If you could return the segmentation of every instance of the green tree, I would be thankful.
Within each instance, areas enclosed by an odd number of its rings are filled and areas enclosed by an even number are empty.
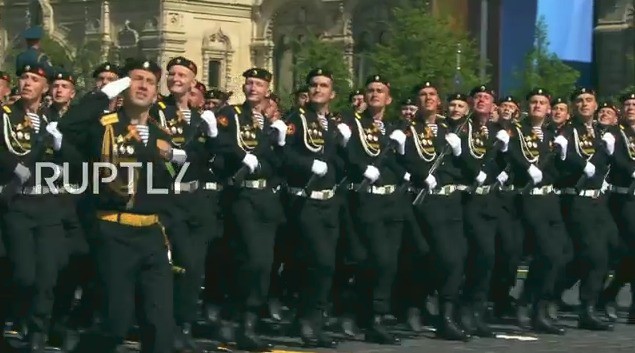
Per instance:
[[[404,2],[393,10],[393,18],[388,24],[388,41],[384,44],[377,44],[369,56],[373,67],[378,68],[378,73],[384,75],[390,80],[393,97],[399,99],[411,96],[413,87],[425,80],[432,80],[442,94],[448,94],[456,91],[464,92],[481,83],[478,76],[479,60],[478,53],[473,42],[466,33],[453,30],[447,19],[435,18],[429,11],[427,6],[415,6],[416,2]],[[457,51],[460,47],[460,69],[457,69]]]
[[[295,89],[305,84],[305,77],[312,69],[319,68],[330,71],[333,75],[336,98],[330,108],[334,111],[340,111],[344,109],[348,106],[347,98],[351,87],[351,74],[341,46],[329,41],[321,39],[315,36],[311,36],[300,42],[295,42],[295,55],[294,78],[296,76]]]
[[[581,73],[562,62],[555,53],[550,53],[548,48],[549,44],[547,37],[547,25],[544,18],[540,18],[536,24],[535,33],[535,41],[534,48],[526,55],[525,59],[524,68],[520,71],[516,71],[515,76],[521,84],[514,94],[522,97],[533,88],[540,87],[546,89],[554,96],[567,97],[574,88],[577,81]]]

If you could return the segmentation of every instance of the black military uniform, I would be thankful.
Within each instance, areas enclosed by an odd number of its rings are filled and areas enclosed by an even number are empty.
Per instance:
[[[0,183],[3,197],[8,203],[7,212],[3,214],[3,221],[6,227],[7,253],[13,269],[13,278],[16,291],[16,317],[21,317],[28,323],[31,350],[37,352],[43,351],[53,304],[53,293],[60,267],[65,263],[67,255],[64,231],[62,224],[62,205],[59,198],[52,194],[60,189],[62,184],[58,178],[53,191],[41,180],[35,180],[36,171],[32,169],[30,178],[19,179],[18,169],[34,168],[30,164],[45,162],[59,163],[70,157],[64,147],[55,152],[48,141],[48,121],[42,111],[26,112],[25,102],[22,98],[14,104],[2,107],[2,132],[0,132],[0,171]],[[48,79],[53,75],[49,66],[36,63],[28,63],[18,69],[19,74],[30,73]],[[47,178],[53,176],[53,169],[42,168],[42,177]]]
[[[429,190],[426,198],[419,204],[415,205],[414,211],[422,232],[430,245],[434,270],[434,286],[438,291],[441,319],[437,327],[437,336],[450,340],[466,340],[470,337],[455,323],[455,309],[460,287],[463,280],[466,251],[466,242],[464,235],[463,215],[461,211],[461,194],[459,186],[464,183],[458,157],[446,149],[446,136],[464,125],[465,118],[458,120],[449,120],[450,126],[436,117],[434,121],[427,121],[418,113],[406,132],[407,138],[402,163],[411,175],[410,181],[414,190],[418,195]],[[434,170],[430,170],[436,162],[439,166]],[[450,96],[450,100],[457,99]]]
[[[101,181],[110,173],[101,172],[97,198],[97,235],[94,237],[99,275],[105,292],[105,308],[101,332],[82,340],[77,348],[78,352],[113,352],[127,335],[135,314],[135,293],[139,293],[142,352],[171,352],[173,341],[173,287],[168,242],[158,216],[169,212],[169,190],[173,182],[164,158],[158,152],[169,148],[170,137],[158,126],[150,121],[146,124],[131,120],[124,109],[98,117],[110,102],[103,92],[92,93],[93,110],[98,116],[69,111],[69,116],[61,122],[60,128],[84,153],[84,160],[91,162],[98,160],[112,164],[118,168],[118,175],[110,182]],[[159,81],[161,69],[153,61],[129,60],[124,71],[144,70],[152,72]],[[124,162],[141,163],[141,167],[125,168]],[[164,192],[150,192],[150,188],[166,190]]]
[[[334,347],[336,343],[323,334],[323,312],[325,311],[333,280],[336,258],[336,248],[339,237],[339,219],[338,214],[340,206],[335,196],[337,154],[338,150],[338,126],[330,118],[329,113],[322,115],[310,103],[304,108],[298,108],[288,116],[288,130],[285,149],[285,173],[287,181],[289,197],[289,206],[294,212],[294,218],[290,220],[300,239],[298,244],[306,271],[301,289],[298,315],[301,326],[301,335],[306,345],[326,347]],[[323,76],[332,80],[331,73],[321,69],[314,69],[305,77],[308,85],[314,77]]]
[[[489,120],[480,121],[481,117],[471,116],[464,128],[459,134],[461,138],[462,152],[460,162],[463,166],[464,175],[469,187],[463,195],[463,205],[465,233],[468,244],[467,264],[465,272],[465,283],[463,293],[463,310],[468,319],[463,321],[465,329],[481,337],[494,337],[493,333],[486,323],[484,315],[486,310],[492,271],[495,260],[495,240],[498,211],[500,206],[496,197],[490,193],[493,185],[502,168],[498,165],[497,150],[493,147],[499,126]],[[482,85],[471,90],[470,96],[483,92],[495,97],[494,92],[486,86]],[[474,327],[469,323],[473,317]]]
[[[359,287],[361,322],[369,329],[366,334],[366,340],[384,344],[398,344],[399,340],[388,332],[383,323],[383,315],[390,312],[392,286],[397,269],[399,248],[401,244],[404,218],[403,206],[398,203],[403,200],[396,191],[398,185],[402,184],[406,171],[396,163],[395,154],[390,148],[389,129],[382,120],[375,121],[367,109],[364,113],[357,113],[352,117],[345,118],[353,133],[347,147],[347,170],[352,189],[357,192],[351,194],[351,208],[360,239],[366,248],[367,255],[366,262],[360,266],[360,271],[357,278]],[[372,75],[367,80],[367,86],[373,83],[383,83],[388,90],[389,82],[380,75]],[[373,169],[379,172],[380,177],[366,186],[362,185],[363,181],[368,179]]]
[[[635,132],[632,127],[633,119],[624,112],[624,120],[615,131],[616,139],[615,153],[608,179],[610,186],[610,209],[617,224],[620,236],[626,246],[625,253],[618,259],[613,280],[601,295],[600,302],[605,308],[610,320],[617,320],[616,309],[616,298],[619,292],[625,284],[630,282],[632,288],[635,282],[635,225],[633,216],[635,204],[635,198],[631,193],[635,178]],[[635,301],[633,301],[630,308],[627,323],[635,325]],[[623,104],[635,101],[635,92],[624,94],[620,99]]]
[[[207,126],[197,110],[180,108],[174,95],[169,95],[157,103],[151,113],[164,131],[171,136],[171,142],[174,146],[186,150],[188,163],[181,168],[185,168],[182,181],[172,186],[173,195],[170,200],[171,206],[169,215],[162,221],[165,227],[172,246],[173,261],[183,270],[176,275],[174,281],[174,311],[177,328],[175,344],[175,351],[197,348],[191,334],[191,328],[197,317],[197,304],[204,273],[205,258],[211,234],[207,228],[210,215],[202,189],[201,181],[207,169],[207,163],[210,157],[207,146],[211,143],[201,129]],[[190,60],[183,57],[175,57],[168,62],[166,69],[168,72],[174,66],[181,66],[190,70],[196,75],[198,67]],[[175,175],[183,171],[176,167],[171,172]],[[209,228],[214,229],[214,223]]]
[[[535,331],[555,334],[564,334],[564,330],[554,325],[548,314],[548,306],[554,295],[554,287],[563,265],[563,250],[566,240],[566,232],[561,215],[558,195],[555,194],[553,184],[557,181],[566,151],[552,147],[560,146],[564,137],[559,137],[556,141],[553,132],[544,126],[542,121],[534,122],[530,117],[515,125],[509,131],[510,138],[508,155],[512,168],[512,172],[515,177],[513,181],[514,186],[521,191],[520,199],[521,213],[527,232],[533,241],[534,247],[533,257],[530,266],[527,283],[532,285],[525,290],[531,291],[535,306],[533,321],[533,327]],[[535,96],[543,96],[549,99],[548,91],[539,88],[528,93],[527,100]],[[529,303],[521,303],[520,311],[525,310],[524,306]],[[521,322],[521,327],[527,323]]]
[[[247,102],[242,105],[224,107],[216,113],[219,132],[217,140],[219,153],[224,159],[226,177],[236,176],[231,188],[226,190],[231,206],[232,223],[236,228],[236,233],[232,237],[236,260],[238,289],[237,301],[242,310],[240,330],[237,337],[237,348],[247,350],[259,350],[268,349],[269,345],[260,341],[255,332],[257,313],[265,302],[268,291],[276,231],[283,218],[283,212],[278,198],[273,189],[271,184],[275,179],[274,171],[280,167],[281,159],[271,142],[271,126],[262,115],[254,116],[251,105]],[[246,78],[256,78],[271,81],[271,74],[264,69],[249,69],[242,75]],[[244,170],[249,170],[248,164],[257,161],[258,167],[244,177],[240,177]]]
[[[581,279],[580,296],[582,307],[579,324],[580,328],[595,330],[611,330],[611,326],[601,321],[595,314],[595,305],[603,285],[604,277],[608,269],[608,232],[611,228],[605,223],[612,220],[605,203],[601,188],[609,166],[610,158],[598,127],[592,122],[589,126],[577,118],[563,133],[569,142],[567,157],[568,168],[564,171],[561,190],[565,221],[574,246],[575,258],[568,266],[571,270],[571,274]],[[585,93],[595,94],[589,88],[581,88],[572,93],[572,100]]]
[[[511,166],[507,160],[503,160],[504,170],[496,177],[506,182],[497,182],[497,190],[492,190],[500,206],[497,213],[496,242],[496,259],[492,275],[491,290],[491,297],[494,304],[494,314],[497,318],[508,314],[513,314],[513,299],[510,294],[510,290],[516,285],[518,267],[522,259],[524,234],[517,202],[517,191],[512,183],[513,177]],[[499,117],[498,124],[501,129],[510,130],[515,122],[517,113],[508,120]],[[511,102],[520,107],[518,100],[512,96],[507,96],[499,100],[499,105],[503,102]]]

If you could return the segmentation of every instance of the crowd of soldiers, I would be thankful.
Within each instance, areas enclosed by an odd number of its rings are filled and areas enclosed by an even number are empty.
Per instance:
[[[635,280],[635,224],[631,207],[635,207],[635,91],[622,96],[619,105],[598,103],[594,89],[579,87],[568,97],[553,97],[541,87],[525,95],[526,113],[521,113],[521,102],[512,96],[500,98],[485,84],[464,93],[448,94],[445,105],[434,82],[423,79],[401,103],[400,117],[388,116],[392,101],[390,81],[379,73],[368,77],[364,87],[349,94],[350,109],[335,114],[330,106],[336,96],[330,71],[317,67],[306,75],[306,87],[295,92],[295,106],[286,111],[271,90],[272,73],[259,67],[244,71],[243,104],[228,105],[230,93],[208,89],[196,79],[198,67],[186,57],[172,58],[165,68],[168,96],[158,94],[164,70],[151,60],[130,59],[120,66],[106,62],[94,69],[94,90],[75,100],[75,76],[34,56],[17,62],[17,90],[11,91],[12,75],[0,73],[2,128],[0,132],[1,237],[0,248],[0,320],[19,335],[27,352],[43,352],[48,341],[69,352],[117,352],[135,324],[143,352],[198,352],[192,329],[202,315],[214,329],[209,335],[226,347],[262,352],[273,348],[259,333],[261,317],[283,321],[283,306],[290,308],[294,330],[306,347],[336,348],[337,343],[325,328],[328,317],[336,317],[345,336],[355,337],[361,327],[367,342],[392,345],[401,343],[385,320],[392,313],[418,334],[428,298],[438,297],[438,315],[431,321],[441,339],[467,341],[474,337],[494,338],[488,303],[494,302],[494,316],[514,315],[521,329],[556,335],[566,334],[557,317],[562,293],[580,281],[579,329],[609,331],[617,318],[615,299],[621,287]],[[522,258],[529,258],[529,269],[521,295],[514,301],[510,296]],[[36,184],[38,170],[55,185]],[[83,193],[73,192],[88,179],[95,182]],[[15,350],[0,336],[0,351]],[[109,163],[117,168],[92,170],[99,163]],[[626,321],[635,325],[635,304]],[[61,167],[39,170],[43,162]],[[605,281],[610,270],[615,273],[607,287]]]

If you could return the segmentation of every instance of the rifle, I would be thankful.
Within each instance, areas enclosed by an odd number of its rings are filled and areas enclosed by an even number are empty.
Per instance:
[[[430,169],[428,174],[430,175],[434,173],[442,163],[446,155],[451,152],[451,147],[446,143],[442,151],[434,162]],[[423,187],[419,192],[414,200],[412,204],[413,206],[417,206],[421,204],[429,191],[427,187]],[[455,134],[458,134],[465,126],[471,118],[471,113],[465,119],[454,131]]]
[[[385,159],[390,153],[394,153],[397,147],[398,143],[395,141],[389,138],[389,141],[377,157],[372,165],[378,169],[383,163]],[[364,178],[360,184],[355,190],[356,193],[369,188],[371,183],[369,179]],[[410,127],[411,123],[409,120],[408,123],[401,131],[408,129]]]
[[[235,185],[243,181],[246,176],[250,174],[250,170],[248,166],[244,165],[232,176],[231,180],[233,185]],[[271,139],[278,138],[276,137],[277,131],[277,129],[273,128],[271,128],[269,132],[266,134],[266,138]]]
[[[551,153],[546,156],[542,161],[539,161],[539,169],[541,170],[543,169],[554,160],[557,155],[561,154],[562,150],[561,152],[562,147],[560,145],[556,144],[555,143],[554,149]],[[535,185],[533,181],[534,180],[530,178],[530,179],[526,185],[521,190],[521,195],[525,195],[528,194]]]
[[[321,177],[313,173],[304,187],[304,191],[306,195],[310,195],[311,192],[315,184]],[[333,139],[337,139],[338,135],[340,134],[338,129],[336,127],[333,132]],[[324,154],[325,146],[324,146],[322,150],[322,154]]]
[[[53,141],[53,136],[45,130],[46,125],[42,124],[40,127],[41,131],[34,136],[34,143],[30,152],[24,164],[31,172],[35,169],[37,163],[43,156],[47,148],[51,146]],[[23,184],[17,175],[5,186],[0,194],[0,200],[2,200],[8,205],[18,193],[24,184],[33,178],[33,174],[30,179]]]
[[[481,164],[480,170],[496,156],[496,154],[501,148],[502,141],[501,141],[497,139],[492,146],[486,153]],[[476,189],[479,185],[478,184],[475,180],[472,186],[472,189]]]

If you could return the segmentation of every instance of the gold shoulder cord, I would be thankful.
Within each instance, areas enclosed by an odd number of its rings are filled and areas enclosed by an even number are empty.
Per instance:
[[[576,153],[581,157],[585,158],[586,161],[590,160],[594,154],[595,153],[586,153],[582,147],[580,146],[579,135],[577,130],[574,126],[573,128],[574,138],[574,142]]]
[[[530,163],[535,163],[539,160],[539,155],[534,155],[529,148],[520,127],[516,126],[515,128],[518,134],[521,146],[521,150],[524,158]]]
[[[631,142],[631,141],[625,133],[623,129],[620,129],[620,132],[625,142],[626,148],[628,155],[631,160],[635,160],[635,144]]]
[[[300,120],[301,120],[304,131],[303,136],[303,140],[305,145],[308,150],[314,153],[319,153],[323,150],[323,146],[313,147],[316,145],[308,142],[313,142],[311,137],[309,136],[308,135],[308,126],[306,118],[304,114],[304,112],[301,108],[300,113]],[[311,141],[308,140],[310,139]]]
[[[380,148],[376,148],[376,149],[370,146],[367,141],[365,136],[363,127],[360,120],[358,115],[358,119],[355,119],[361,144],[364,150],[369,156],[373,157],[377,157],[380,153]]]
[[[241,111],[239,107],[235,106],[234,105],[235,112],[234,116],[236,127],[236,138],[238,146],[244,151],[248,153],[252,151],[255,147],[251,147],[246,144],[243,139],[241,135],[240,127],[241,127],[240,123],[239,114],[241,114]]]
[[[415,143],[415,147],[420,158],[427,162],[431,162],[435,159],[437,155],[436,150],[432,153],[428,153],[425,151],[418,134],[414,126],[412,125],[411,124],[410,129],[411,133]]]
[[[12,153],[20,157],[25,156],[30,153],[30,149],[24,148],[17,140],[14,132],[11,127],[11,123],[8,114],[3,113],[3,129],[4,141],[6,145],[8,150]],[[19,150],[14,149],[14,145],[15,145]]]

